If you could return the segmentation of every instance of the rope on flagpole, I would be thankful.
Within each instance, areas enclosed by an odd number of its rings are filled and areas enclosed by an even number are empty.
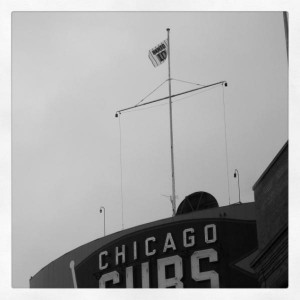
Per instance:
[[[178,102],[192,97],[197,95],[208,91],[219,87],[217,86],[214,86],[210,87],[205,90],[201,90],[198,92],[194,93],[190,95],[185,96],[181,98],[174,100],[173,99],[173,103],[177,103]]]
[[[167,79],[156,88],[145,97],[136,104],[135,106],[137,106],[141,103],[152,94],[157,90],[165,83],[169,80]]]
[[[123,176],[122,159],[122,146],[121,129],[121,115],[119,118],[119,129],[120,137],[119,141],[120,147],[120,173],[121,189],[121,197],[122,207],[121,205],[122,213],[122,229],[124,229],[124,222],[123,205]]]
[[[204,86],[206,85],[196,83],[183,80],[173,78],[171,79],[179,82],[180,82],[192,84],[199,86]]]

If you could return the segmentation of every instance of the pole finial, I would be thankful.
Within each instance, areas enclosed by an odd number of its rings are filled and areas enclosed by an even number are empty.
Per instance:
[[[170,28],[165,29],[168,31],[170,31]]]

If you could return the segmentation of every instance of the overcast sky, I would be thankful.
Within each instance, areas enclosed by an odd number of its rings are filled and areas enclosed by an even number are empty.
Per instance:
[[[127,228],[168,217],[172,214],[170,202],[164,195],[171,195],[171,164],[168,102],[161,102],[154,107],[122,114],[119,119],[114,116],[117,110],[134,105],[168,78],[167,62],[154,69],[148,57],[148,51],[167,37],[166,28],[170,27],[171,65],[172,88],[174,93],[198,87],[180,80],[201,84],[209,84],[226,80],[229,87],[221,86],[176,98],[173,105],[174,146],[177,207],[185,196],[197,191],[205,191],[212,194],[222,206],[238,202],[238,186],[233,174],[236,168],[240,172],[241,202],[254,202],[252,186],[288,139],[288,112],[287,57],[282,12],[234,12],[198,12],[172,13],[130,12],[66,13],[60,12],[26,13],[18,12],[12,14],[12,229],[13,287],[29,287],[29,278],[50,262],[76,247],[103,236],[103,216],[99,214],[100,205],[106,208],[106,234],[122,230],[122,208],[120,152],[122,160],[124,227]],[[166,82],[160,89],[144,101],[152,100],[168,95],[168,87]],[[223,96],[225,104],[229,178],[227,175]]]

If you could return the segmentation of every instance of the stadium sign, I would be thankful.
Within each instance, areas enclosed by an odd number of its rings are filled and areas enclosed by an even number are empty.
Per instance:
[[[245,287],[256,287],[257,281],[253,276],[235,266],[231,260],[243,257],[245,253],[251,252],[257,245],[255,223],[244,221],[238,227],[235,221],[205,220],[191,220],[183,222],[177,222],[148,229],[144,231],[138,231],[116,240],[96,251],[79,264],[75,269],[78,287],[95,288],[169,288],[174,287],[181,288],[185,287],[192,288],[207,288],[230,287],[246,285]],[[228,243],[229,231],[235,232],[235,243]]]

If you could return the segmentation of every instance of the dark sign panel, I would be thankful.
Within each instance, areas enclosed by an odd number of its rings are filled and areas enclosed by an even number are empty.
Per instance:
[[[259,287],[256,278],[248,269],[242,269],[238,263],[243,260],[257,248],[256,225],[254,221],[238,221],[222,219],[191,220],[159,226],[133,233],[104,246],[96,251],[77,266],[75,268],[77,284],[79,288],[169,288],[177,287],[192,288],[211,288],[226,287],[230,288],[243,287]]]

